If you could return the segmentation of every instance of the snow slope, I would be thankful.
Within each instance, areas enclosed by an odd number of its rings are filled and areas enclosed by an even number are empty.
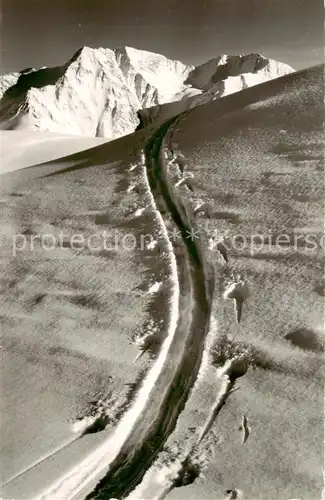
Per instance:
[[[84,137],[33,131],[25,130],[16,130],[12,131],[0,131],[1,157],[0,175],[8,172],[12,172],[16,170],[37,164],[52,161],[58,158],[97,146],[106,142],[108,139],[91,137]]]
[[[147,306],[138,288],[161,278],[148,272],[164,261],[158,244],[140,258],[139,252],[109,252],[101,255],[66,247],[49,251],[38,247],[35,252],[22,252],[13,260],[11,232],[28,236],[39,234],[56,235],[58,231],[97,235],[117,227],[120,235],[125,235],[125,227],[136,234],[156,230],[155,218],[150,219],[150,226],[141,225],[154,211],[147,210],[144,218],[134,218],[134,212],[148,202],[136,157],[150,135],[147,129],[54,162],[7,174],[2,177],[4,234],[2,247],[5,328],[4,351],[6,366],[4,393],[6,399],[4,463],[9,477],[50,451],[73,432],[65,418],[76,415],[105,388],[120,396],[124,384],[134,381],[136,347],[128,342]],[[214,251],[219,270],[216,333],[219,337],[220,358],[247,352],[252,356],[252,367],[216,421],[215,438],[209,433],[216,458],[210,458],[205,480],[200,477],[186,489],[175,489],[168,494],[169,499],[225,498],[224,491],[229,488],[244,491],[246,498],[316,498],[319,489],[320,423],[322,419],[321,377],[322,353],[305,350],[288,342],[289,335],[299,337],[302,330],[320,332],[322,322],[324,287],[320,252],[302,248],[265,249],[266,244],[254,254],[247,249],[230,249],[227,260]],[[283,228],[322,234],[321,176],[322,134],[322,68],[294,75],[250,89],[191,111],[178,122],[170,142],[183,154],[185,175],[192,174],[193,192],[181,184],[177,187],[194,207],[209,205],[209,228],[227,239],[240,232],[250,241],[250,235],[283,232]],[[8,486],[3,494],[7,498],[33,498],[34,494],[60,478],[103,442],[103,433],[85,436]],[[167,445],[180,443],[181,451],[195,439],[197,427],[204,424],[218,393],[213,367],[205,365],[206,372],[191,396]],[[252,283],[252,295],[245,303],[240,325],[236,320],[232,300],[223,298],[222,290],[236,274]],[[252,430],[249,440],[242,447],[238,429],[242,416],[247,414]],[[205,227],[203,210],[197,212],[197,223]],[[159,492],[150,481],[150,500]],[[211,443],[203,441],[206,453]]]
[[[142,115],[138,116],[138,111],[176,101],[181,101],[186,108],[223,96],[293,71],[289,66],[266,58],[258,54],[231,56],[221,56],[197,67],[185,65],[178,61],[171,60],[162,55],[129,47],[120,47],[113,49],[82,47],[65,65],[54,68],[44,68],[37,70],[29,68],[21,72],[3,76],[0,80],[0,129],[26,129],[90,136],[105,137],[112,139],[132,133],[143,122]],[[150,121],[157,114],[150,112]]]

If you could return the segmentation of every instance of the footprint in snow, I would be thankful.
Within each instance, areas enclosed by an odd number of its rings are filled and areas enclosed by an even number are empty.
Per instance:
[[[241,417],[243,418],[242,419],[241,425],[238,429],[242,431],[242,444],[244,444],[247,440],[250,434],[250,427],[249,427],[247,418],[245,415]]]
[[[242,309],[244,301],[248,298],[249,294],[249,290],[247,282],[241,280],[241,281],[232,284],[225,290],[224,294],[224,298],[234,299],[234,303],[236,318],[237,323],[240,323],[241,318],[242,314]]]
[[[239,500],[243,499],[243,495],[242,491],[241,491],[237,489],[229,489],[224,492],[228,495],[225,500]]]

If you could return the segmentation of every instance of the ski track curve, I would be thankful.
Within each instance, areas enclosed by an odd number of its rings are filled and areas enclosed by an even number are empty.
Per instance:
[[[134,403],[122,418],[113,434],[105,442],[62,478],[58,480],[45,491],[35,498],[35,500],[54,500],[52,498],[68,500],[76,498],[79,491],[81,494],[88,484],[104,475],[111,463],[116,457],[127,438],[131,433],[133,428],[145,407],[147,401],[166,360],[173,339],[176,331],[179,313],[179,287],[177,267],[173,246],[169,238],[168,232],[161,214],[157,208],[155,200],[150,187],[145,164],[145,156],[141,154],[141,164],[143,168],[144,179],[150,199],[152,207],[155,211],[163,235],[169,252],[172,287],[172,294],[170,304],[170,312],[168,330],[167,336],[162,346],[159,356],[145,378]]]
[[[167,336],[163,344],[157,359],[147,374],[133,404],[122,418],[114,432],[105,442],[57,481],[39,495],[35,500],[72,500],[83,498],[88,494],[87,498],[106,499],[114,497],[125,498],[142,480],[145,473],[151,466],[167,438],[173,431],[190,393],[197,379],[204,358],[205,342],[208,331],[211,311],[211,303],[214,287],[214,272],[204,258],[204,253],[198,242],[190,242],[188,234],[192,228],[192,222],[186,207],[179,198],[164,176],[165,164],[162,149],[164,138],[173,124],[177,123],[180,117],[176,117],[163,124],[150,139],[146,148],[146,154],[141,153],[140,165],[143,169],[144,179],[152,205],[157,215],[170,257],[171,280],[173,284]],[[158,201],[161,195],[174,224],[180,229],[184,255],[180,257],[175,255],[176,244],[171,242],[165,222],[156,202],[153,187],[158,184]],[[177,350],[175,358],[178,363],[169,377],[164,397],[159,387],[155,387],[158,379],[166,380],[166,368],[174,354],[173,350]],[[181,294],[179,278],[184,273],[183,289],[189,283],[190,305],[184,306],[180,317],[180,303],[185,304]],[[155,419],[144,428],[144,415],[156,397]],[[139,444],[132,443],[133,435],[138,433]],[[150,177],[152,168],[156,176],[150,183]],[[180,350],[178,337],[181,337],[182,346]]]
[[[194,223],[186,205],[178,195],[168,177],[168,167],[164,153],[164,140],[174,123],[179,121],[179,116],[164,123],[148,141],[146,149],[147,170],[152,193],[157,195],[157,204],[163,203],[163,211],[169,215],[181,235],[181,244],[173,241],[181,286],[180,303],[180,314],[175,337],[166,366],[162,371],[143,418],[134,428],[134,432],[127,441],[117,459],[111,466],[109,472],[97,485],[87,499],[105,500],[109,498],[126,498],[141,482],[146,472],[152,465],[167,439],[176,427],[178,419],[195,384],[203,360],[206,340],[210,326],[211,306],[215,283],[214,266],[205,260],[205,255],[201,243],[190,237]]]

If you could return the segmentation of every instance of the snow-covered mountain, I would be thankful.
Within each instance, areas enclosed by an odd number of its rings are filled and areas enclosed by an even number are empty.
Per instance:
[[[170,60],[162,55],[127,47],[112,49],[82,47],[64,66],[36,70],[32,68],[0,77],[0,129],[24,128],[78,135],[107,137],[113,139],[133,132],[139,125],[148,123],[171,113],[180,108],[165,103],[179,102],[182,110],[292,72],[292,68],[285,64],[268,59],[258,54],[231,56],[223,55],[196,67]]]
[[[265,57],[259,54],[236,55],[235,56],[223,55],[196,67],[190,72],[188,78],[185,82],[186,90],[182,91],[182,95],[177,95],[175,102],[160,105],[156,105],[150,108],[139,110],[138,115],[142,127],[154,122],[166,120],[172,116],[185,111],[194,107],[234,93],[244,89],[285,75],[294,71],[291,67],[285,64]]]

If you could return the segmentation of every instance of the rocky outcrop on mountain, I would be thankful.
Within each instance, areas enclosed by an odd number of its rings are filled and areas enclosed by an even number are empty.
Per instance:
[[[119,47],[113,50],[104,48],[94,49],[83,47],[64,66],[38,69],[28,68],[20,72],[0,77],[0,128],[6,130],[23,128],[67,134],[106,137],[112,139],[131,133],[138,127],[174,113],[223,96],[293,71],[289,66],[266,58],[257,54],[233,56],[221,56],[197,67],[186,65],[178,61],[171,60],[162,55],[127,47]]]
[[[20,73],[15,72],[17,73],[11,73],[0,77],[0,98],[1,100],[3,96],[8,89],[16,84],[20,74]]]

